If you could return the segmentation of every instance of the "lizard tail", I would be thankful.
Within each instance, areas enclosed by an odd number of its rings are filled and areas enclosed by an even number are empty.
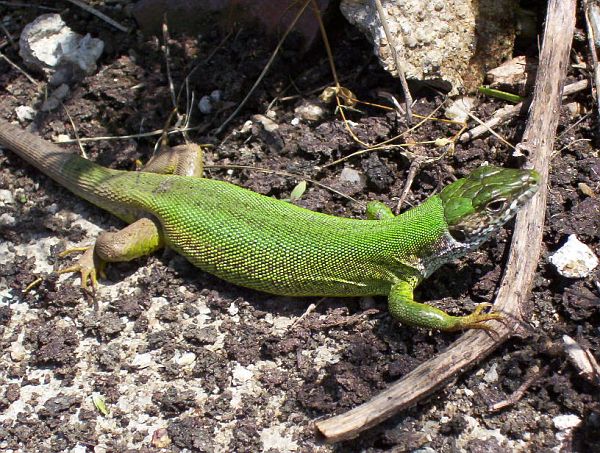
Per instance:
[[[0,118],[0,144],[14,152],[26,161],[50,177],[76,194],[93,202],[95,186],[113,175],[116,171],[104,168],[77,155],[64,150],[58,146],[20,128]]]

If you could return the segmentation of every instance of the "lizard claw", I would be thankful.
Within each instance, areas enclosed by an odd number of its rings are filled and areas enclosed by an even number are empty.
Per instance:
[[[106,278],[105,269],[106,263],[98,258],[94,252],[94,246],[90,247],[69,249],[64,251],[59,254],[59,257],[63,257],[73,252],[84,251],[83,255],[78,259],[77,263],[72,266],[58,270],[56,274],[73,273],[80,273],[81,277],[81,286],[84,290],[88,288],[88,279],[91,284],[91,288],[94,289],[97,285],[97,277]]]
[[[458,322],[453,330],[470,329],[481,329],[490,331],[494,331],[494,329],[484,322],[491,320],[498,320],[502,321],[504,318],[502,314],[496,311],[492,310],[486,313],[482,313],[485,309],[494,306],[489,303],[480,303],[471,314],[458,318]]]

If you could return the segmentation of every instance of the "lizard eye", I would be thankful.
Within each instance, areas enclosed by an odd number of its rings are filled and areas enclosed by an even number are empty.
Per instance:
[[[496,213],[502,211],[506,203],[506,199],[498,199],[500,200],[496,200],[492,201],[486,205],[486,210]]]

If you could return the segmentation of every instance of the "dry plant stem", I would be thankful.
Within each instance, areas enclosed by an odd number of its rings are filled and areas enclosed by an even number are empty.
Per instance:
[[[394,40],[389,30],[386,13],[382,5],[380,0],[374,0],[375,5],[390,48],[401,84],[402,89],[405,96],[406,114],[406,120],[408,125],[412,125],[412,112],[411,108],[413,101],[404,73],[404,67],[397,52]]]
[[[548,169],[561,101],[561,93],[567,67],[575,20],[575,0],[550,0],[531,111],[520,147],[524,152],[529,151],[531,165],[541,174],[541,188],[528,205],[518,213],[510,252],[496,300],[495,308],[505,314],[505,323],[494,323],[495,334],[494,338],[485,332],[472,330],[465,333],[449,348],[437,356],[423,363],[389,388],[362,405],[346,413],[316,423],[317,429],[331,442],[354,438],[362,431],[377,424],[428,396],[450,379],[486,356],[508,339],[520,331],[519,325],[530,316],[526,306],[540,254],[547,191]]]
[[[583,6],[585,18],[587,33],[588,41],[588,45],[590,53],[592,59],[594,79],[594,84],[597,92],[596,101],[598,105],[598,113],[600,116],[600,96],[598,96],[598,88],[600,85],[600,70],[596,48],[595,41],[598,37],[594,35],[593,28],[590,23],[590,10],[591,6],[589,0],[583,0]]]
[[[228,123],[235,118],[263,79],[278,54],[283,43],[298,21],[308,6],[311,2],[311,0],[306,0],[281,38],[271,56],[257,79],[247,94],[234,111],[219,127],[215,132],[215,135],[219,135]]]
[[[165,58],[165,62],[169,89],[174,110],[177,110],[177,102],[174,90],[174,85],[171,72],[170,59],[170,55],[169,40],[170,40],[167,21],[167,17],[166,12],[163,17],[162,25],[163,45],[163,53]]]
[[[19,72],[25,76],[30,82],[36,86],[39,86],[39,83],[31,76],[24,70],[21,68],[7,57],[4,54],[0,53],[0,58],[4,59],[8,64],[14,68]]]
[[[546,366],[541,368],[536,371],[531,373],[521,386],[506,399],[498,402],[490,406],[489,409],[492,412],[497,412],[507,407],[511,406],[515,404],[522,399],[528,389],[537,381],[548,372],[549,367]]]
[[[405,200],[409,192],[415,177],[418,171],[426,159],[422,156],[416,156],[412,161],[410,165],[409,170],[404,187],[395,209],[395,214],[398,215]]]
[[[67,0],[71,3],[85,10],[111,25],[112,26],[125,33],[127,33],[128,29],[114,20],[82,1],[76,0]]]
[[[255,171],[269,174],[273,174],[293,178],[299,180],[303,180],[336,194],[337,195],[355,203],[362,208],[366,208],[365,204],[353,198],[352,197],[329,186],[312,179],[307,178],[303,175],[291,173],[283,171],[279,171],[266,168],[242,165],[205,165],[204,169],[235,169]]]
[[[526,106],[529,106],[530,100],[525,101],[514,105],[508,105],[495,112],[493,116],[487,121],[471,129],[460,136],[460,142],[464,143],[479,137],[491,131],[492,129],[514,117],[518,116],[522,112]],[[563,93],[563,98],[584,90],[589,86],[589,82],[585,79],[565,86]]]
[[[327,54],[328,59],[333,78],[334,78],[335,87],[339,88],[340,85],[335,66],[333,56],[324,24],[322,20],[321,12],[315,0],[311,0],[311,4],[314,14],[319,25],[320,31]]]

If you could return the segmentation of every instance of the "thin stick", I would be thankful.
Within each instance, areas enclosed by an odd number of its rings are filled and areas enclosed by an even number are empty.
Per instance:
[[[463,143],[479,137],[501,124],[502,124],[512,118],[517,116],[529,106],[530,99],[515,105],[508,105],[495,112],[489,120],[482,123],[461,135],[460,140]],[[563,93],[563,99],[573,94],[584,90],[589,86],[589,82],[584,79],[565,86]]]
[[[271,56],[257,79],[247,94],[234,111],[219,127],[215,132],[215,135],[219,135],[228,123],[234,119],[243,107],[265,76],[279,52],[280,49],[283,43],[298,21],[310,3],[311,0],[306,0],[281,38]]]
[[[260,172],[270,174],[274,174],[306,181],[310,183],[332,192],[355,203],[365,209],[365,204],[357,200],[352,197],[329,186],[308,178],[302,175],[283,171],[279,171],[266,168],[242,165],[204,165],[205,169],[211,168],[218,169],[242,169]]]
[[[598,60],[598,56],[596,50],[596,46],[595,42],[599,37],[594,35],[594,29],[591,25],[590,20],[590,9],[592,6],[588,0],[583,0],[583,6],[585,18],[587,33],[588,41],[588,45],[593,65],[594,83],[597,92],[596,101],[598,105],[598,115],[600,115],[600,97],[598,94],[598,87],[600,87],[600,69]]]
[[[505,314],[505,323],[497,323],[493,326],[496,333],[494,339],[485,332],[471,330],[462,335],[451,347],[437,356],[425,362],[371,400],[343,414],[316,423],[316,428],[331,442],[353,438],[366,429],[373,426],[428,396],[455,376],[488,355],[505,341],[520,332],[519,325],[530,317],[526,306],[540,254],[547,190],[549,162],[558,121],[558,114],[574,28],[576,0],[550,0],[531,111],[520,147],[529,151],[530,163],[541,174],[541,188],[528,204],[518,214],[505,273],[501,282],[496,301],[496,309]]]
[[[25,76],[30,82],[36,86],[39,86],[39,83],[31,76],[24,70],[21,68],[7,57],[4,54],[0,53],[0,58],[4,59],[7,63]]]
[[[538,380],[544,375],[546,374],[549,368],[546,366],[531,373],[515,392],[514,392],[507,398],[503,400],[493,404],[488,407],[491,412],[497,412],[505,408],[513,405],[520,401],[525,394],[528,389]]]
[[[128,29],[114,20],[84,2],[77,0],[67,0],[71,3],[85,10],[99,18],[120,31],[127,33]]]
[[[389,46],[396,68],[400,81],[403,92],[405,96],[406,114],[406,118],[407,124],[412,125],[412,112],[411,108],[413,101],[404,73],[404,67],[401,61],[396,48],[396,42],[391,34],[387,22],[387,16],[385,10],[384,10],[380,0],[375,0],[374,2]]]
[[[331,48],[329,42],[325,27],[322,20],[321,13],[317,4],[315,0],[311,0],[311,4],[316,18],[319,25],[320,31],[327,54],[327,55],[335,85],[336,88],[340,88],[340,85],[335,65]]]
[[[170,58],[169,35],[167,19],[166,12],[163,17],[162,26],[162,32],[164,45],[163,50],[165,61],[168,83],[169,87],[169,91],[171,95],[171,100],[174,108],[177,112],[177,101],[175,93],[174,85],[171,72]]]

